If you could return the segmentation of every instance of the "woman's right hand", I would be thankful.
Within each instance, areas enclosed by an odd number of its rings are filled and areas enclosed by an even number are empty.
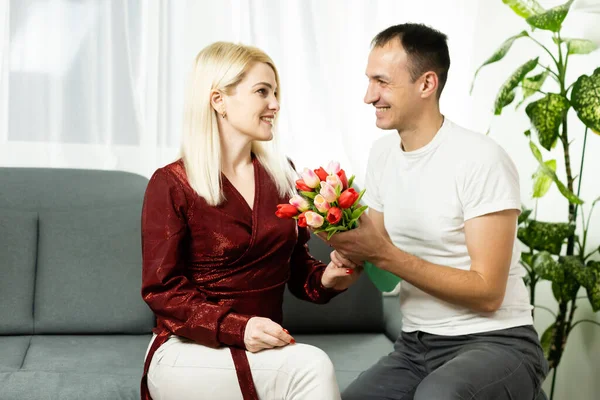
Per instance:
[[[244,342],[247,350],[253,353],[266,349],[285,346],[289,344],[294,344],[295,341],[288,331],[270,319],[261,317],[253,317],[248,320],[245,331],[244,338]]]

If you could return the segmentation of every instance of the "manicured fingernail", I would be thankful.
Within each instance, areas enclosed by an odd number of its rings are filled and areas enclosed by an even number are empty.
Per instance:
[[[289,331],[287,329],[283,328],[283,331],[287,334],[289,334]]]
[[[291,344],[295,344],[296,343],[295,339],[292,338],[290,342]]]
[[[348,274],[352,274],[354,271],[351,269],[346,269],[346,273]]]

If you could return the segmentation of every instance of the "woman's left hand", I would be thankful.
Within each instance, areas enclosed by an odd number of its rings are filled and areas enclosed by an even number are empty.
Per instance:
[[[362,270],[362,265],[359,265],[341,255],[341,254],[334,250],[330,255],[331,261],[326,268],[322,276],[321,282],[324,287],[339,290],[345,290],[355,282],[359,277]]]

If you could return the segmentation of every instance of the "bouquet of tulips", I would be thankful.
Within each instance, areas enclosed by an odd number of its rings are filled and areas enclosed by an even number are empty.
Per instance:
[[[279,218],[291,218],[296,219],[300,227],[310,226],[317,233],[326,231],[328,240],[337,232],[347,231],[356,227],[358,219],[367,208],[367,206],[360,206],[359,202],[365,191],[357,192],[351,187],[355,176],[353,176],[348,180],[344,171],[338,162],[331,161],[326,168],[320,167],[314,170],[305,168],[301,174],[301,179],[296,180],[296,186],[298,193],[289,200],[289,204],[278,204],[276,214]]]

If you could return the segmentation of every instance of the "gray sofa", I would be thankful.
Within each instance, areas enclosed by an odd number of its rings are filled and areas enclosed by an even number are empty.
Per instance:
[[[138,399],[143,360],[154,322],[153,315],[140,297],[141,252],[140,247],[140,212],[147,181],[144,177],[124,172],[79,170],[0,168],[0,400],[97,400]],[[299,301],[286,292],[284,325],[298,341],[315,345],[325,350],[335,365],[340,386],[344,389],[358,374],[392,349],[392,343],[400,331],[400,317],[397,297],[382,297],[364,275],[355,286],[326,305],[319,306]],[[309,245],[314,255],[323,260],[328,260],[329,249],[318,239],[312,239]]]

